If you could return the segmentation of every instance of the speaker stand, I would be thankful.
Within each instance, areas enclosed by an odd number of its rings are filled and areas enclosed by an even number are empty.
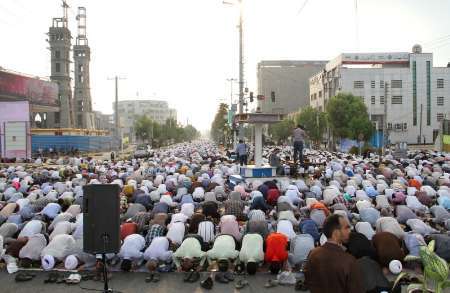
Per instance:
[[[106,259],[106,253],[105,253],[107,245],[108,239],[109,238],[107,234],[104,234],[103,236],[104,250],[102,254],[103,272],[104,287],[103,292],[106,293],[112,293],[113,291],[113,290],[109,288],[108,283],[107,264]]]

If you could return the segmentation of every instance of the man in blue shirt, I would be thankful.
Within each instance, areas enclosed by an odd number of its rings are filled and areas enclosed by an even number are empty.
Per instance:
[[[238,157],[240,165],[247,165],[247,146],[242,139],[238,141],[240,142],[239,143],[236,148],[236,153]]]

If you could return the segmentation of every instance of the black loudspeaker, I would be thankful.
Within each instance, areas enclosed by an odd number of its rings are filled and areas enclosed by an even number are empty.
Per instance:
[[[95,254],[114,253],[118,253],[120,249],[120,189],[119,185],[113,184],[93,184],[83,186],[83,248],[84,252]]]

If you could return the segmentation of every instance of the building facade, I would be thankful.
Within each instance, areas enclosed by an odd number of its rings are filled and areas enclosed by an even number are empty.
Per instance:
[[[122,133],[124,137],[128,137],[131,141],[135,141],[134,126],[135,120],[140,116],[145,115],[154,121],[160,124],[165,124],[167,119],[177,119],[177,114],[175,109],[169,108],[167,101],[155,100],[126,100],[118,102],[118,109],[119,117]]]
[[[309,106],[309,78],[325,67],[327,61],[294,61],[287,60],[283,61],[263,61],[259,62],[257,67],[258,89],[257,94],[264,96],[264,99],[258,99],[258,106],[263,113],[272,113],[287,114],[298,111],[302,107]],[[275,95],[275,102],[272,101],[272,95]]]
[[[324,69],[310,78],[310,105],[324,112],[328,100],[340,92],[350,93],[363,99],[371,119],[378,130],[382,131],[384,123],[385,109],[388,133],[388,142],[393,143],[401,142],[414,143],[433,143],[437,136],[443,119],[450,114],[450,67],[433,67],[433,53],[423,53],[420,45],[414,45],[412,53],[405,52],[387,53],[368,53],[342,54],[327,64]]]

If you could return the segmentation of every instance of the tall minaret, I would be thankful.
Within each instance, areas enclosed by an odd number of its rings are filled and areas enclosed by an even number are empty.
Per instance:
[[[50,79],[58,84],[59,90],[59,98],[60,112],[48,113],[47,124],[49,127],[64,128],[69,128],[74,127],[72,97],[70,71],[71,32],[68,28],[67,8],[69,7],[65,1],[63,0],[63,18],[53,18],[52,25],[49,29],[48,36],[49,36],[48,41],[50,46],[51,58],[51,74]]]
[[[92,110],[92,104],[90,92],[90,78],[89,74],[90,52],[90,48],[88,45],[88,40],[86,34],[86,7],[78,7],[78,13],[77,17],[78,25],[78,35],[76,38],[76,43],[73,48],[74,68],[74,100],[75,124],[77,128],[90,129],[94,129],[95,125],[94,116]]]

